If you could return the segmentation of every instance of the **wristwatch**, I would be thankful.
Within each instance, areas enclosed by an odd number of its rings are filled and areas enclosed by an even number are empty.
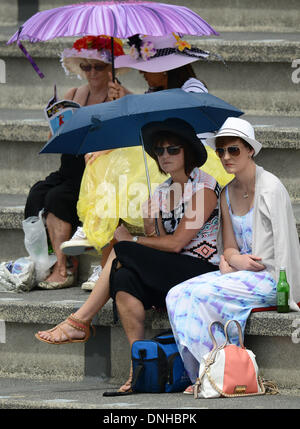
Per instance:
[[[138,236],[133,236],[132,239],[133,242],[137,242],[138,240]]]

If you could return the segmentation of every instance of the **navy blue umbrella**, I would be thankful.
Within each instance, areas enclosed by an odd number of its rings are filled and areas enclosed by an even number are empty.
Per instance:
[[[151,186],[145,151],[141,132],[141,128],[150,121],[162,121],[168,118],[178,117],[190,123],[197,133],[212,132],[218,130],[229,116],[240,117],[244,112],[211,94],[186,92],[180,89],[171,89],[148,94],[132,95],[127,95],[120,99],[105,103],[83,107],[77,110],[67,122],[59,128],[55,134],[39,153],[56,153],[83,154],[100,150],[142,145],[149,193],[151,198]],[[156,218],[156,233],[159,234]]]
[[[181,118],[191,124],[197,133],[212,132],[218,130],[229,116],[239,117],[244,113],[230,104],[208,93],[196,93],[186,92],[180,89],[171,89],[147,94],[129,95],[114,101],[83,107],[77,110],[67,122],[63,124],[39,153],[56,153],[83,154],[100,150],[143,145],[140,131],[143,125],[152,121],[160,121],[173,117]]]

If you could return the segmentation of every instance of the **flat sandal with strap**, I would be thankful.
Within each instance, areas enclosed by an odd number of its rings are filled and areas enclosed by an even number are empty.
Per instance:
[[[105,392],[104,391],[103,396],[108,397],[119,396],[123,396],[133,394],[134,392],[132,388],[133,375],[133,371],[132,362],[131,364],[129,377],[128,379],[123,386],[122,386],[116,391],[111,391]]]
[[[56,341],[54,339],[47,340],[43,338],[36,332],[35,337],[40,341],[45,342],[49,344],[54,344],[56,345],[74,343],[84,343],[88,341],[91,335],[90,328],[91,326],[93,329],[93,333],[95,336],[95,327],[91,324],[91,320],[88,321],[82,320],[74,316],[72,313],[67,319],[58,325],[51,329],[45,332],[49,333],[52,338],[53,338],[52,333],[53,331],[57,330],[67,338],[64,340],[60,340]],[[85,332],[85,336],[81,339],[71,339],[62,327],[63,324],[67,324],[76,330]]]

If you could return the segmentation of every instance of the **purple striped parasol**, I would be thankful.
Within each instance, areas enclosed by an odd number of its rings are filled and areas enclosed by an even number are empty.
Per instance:
[[[219,35],[216,31],[203,19],[196,13],[184,6],[152,2],[136,1],[122,1],[98,2],[94,1],[69,5],[38,12],[26,21],[6,44],[17,43],[34,67],[34,62],[20,41],[40,42],[62,37],[70,37],[90,35],[105,35],[124,39],[137,34],[153,36],[164,36],[173,32],[196,36]]]
[[[156,36],[163,36],[174,32],[197,36],[219,35],[210,25],[197,14],[185,6],[151,2],[130,1],[126,2],[99,2],[95,1],[64,6],[39,12],[34,15],[23,24],[20,33],[16,32],[8,42],[8,44],[21,40],[27,40],[31,42],[37,42],[46,41],[54,38],[104,34],[112,37],[127,38],[135,34],[140,34]]]

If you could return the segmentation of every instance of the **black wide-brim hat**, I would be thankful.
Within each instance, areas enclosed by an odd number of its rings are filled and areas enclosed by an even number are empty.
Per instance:
[[[157,158],[153,150],[154,136],[160,132],[165,132],[166,131],[181,137],[191,145],[195,154],[197,167],[201,167],[205,163],[207,159],[207,152],[204,146],[199,138],[198,138],[194,129],[188,122],[179,118],[169,118],[163,121],[158,121],[150,122],[143,126],[141,130],[145,149],[150,156],[155,159]]]

